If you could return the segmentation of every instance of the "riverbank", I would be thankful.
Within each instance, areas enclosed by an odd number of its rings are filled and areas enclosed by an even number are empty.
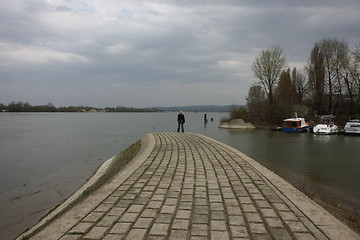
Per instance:
[[[360,202],[357,200],[338,192],[334,189],[327,188],[314,183],[307,182],[301,185],[291,182],[291,184],[301,191],[314,201],[320,205],[328,211],[338,219],[344,223],[350,228],[359,234],[360,234]]]
[[[242,130],[249,129],[255,129],[255,126],[250,123],[246,123],[241,119],[232,119],[231,121],[222,123],[219,127],[219,128],[230,129],[244,129]]]

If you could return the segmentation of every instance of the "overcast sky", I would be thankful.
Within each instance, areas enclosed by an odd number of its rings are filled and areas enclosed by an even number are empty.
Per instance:
[[[12,101],[29,102],[33,105],[42,105],[51,102],[56,106],[87,105],[96,107],[117,106],[137,107],[212,104],[216,105],[245,104],[249,87],[254,83],[255,79],[251,70],[251,65],[262,50],[275,46],[282,48],[289,67],[296,67],[301,70],[308,60],[311,49],[316,42],[324,38],[335,38],[343,40],[353,47],[360,42],[360,0],[236,0],[232,1],[206,0],[131,1],[111,0],[0,0],[0,103],[8,104]]]

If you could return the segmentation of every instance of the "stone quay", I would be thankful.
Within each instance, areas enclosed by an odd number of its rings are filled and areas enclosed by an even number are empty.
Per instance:
[[[328,212],[290,184],[254,160],[232,147],[202,135],[193,133],[181,133],[162,132],[149,134],[142,138],[140,148],[134,158],[110,178],[93,191],[86,191],[112,169],[114,159],[107,161],[81,189],[61,205],[46,216],[35,226],[17,239],[57,239],[64,240],[87,239],[111,240],[118,239],[222,239],[296,239],[300,240],[319,239],[360,239],[360,236],[334,217]]]

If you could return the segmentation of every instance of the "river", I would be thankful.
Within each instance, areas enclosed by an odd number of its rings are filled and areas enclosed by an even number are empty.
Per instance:
[[[10,239],[15,237],[32,226],[51,209],[62,202],[78,189],[94,172],[101,164],[150,132],[175,131],[177,127],[177,112],[162,112],[160,113],[0,113],[0,239]],[[232,146],[238,149],[288,180],[302,181],[304,179],[335,190],[339,193],[354,199],[360,202],[360,137],[351,137],[342,135],[320,136],[309,133],[301,134],[274,132],[265,129],[249,130],[243,131],[222,129],[218,128],[220,119],[228,113],[207,113],[208,123],[203,123],[204,113],[185,113],[186,120],[185,131],[203,134]]]

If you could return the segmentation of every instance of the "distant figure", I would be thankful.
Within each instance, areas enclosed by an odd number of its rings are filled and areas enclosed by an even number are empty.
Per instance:
[[[184,132],[184,129],[185,117],[183,113],[184,112],[180,110],[179,114],[178,115],[178,127],[177,132],[180,132],[180,125],[181,127],[182,132]]]

